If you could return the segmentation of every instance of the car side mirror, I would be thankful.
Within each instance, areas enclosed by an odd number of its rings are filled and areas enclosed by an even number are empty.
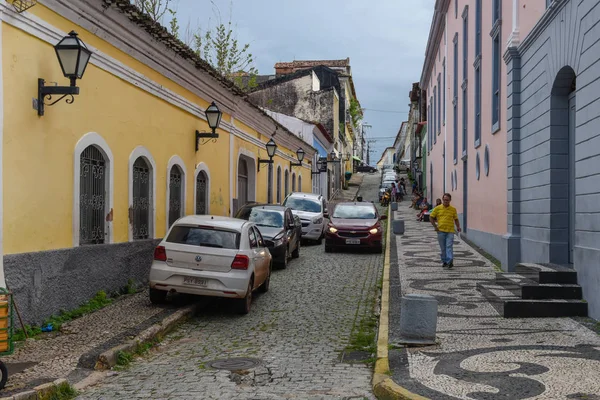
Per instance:
[[[379,220],[387,220],[388,218],[388,216],[386,215],[381,215],[379,218]]]

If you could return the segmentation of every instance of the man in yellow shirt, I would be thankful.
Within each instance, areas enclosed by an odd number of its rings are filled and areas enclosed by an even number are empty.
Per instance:
[[[438,235],[438,240],[441,251],[441,260],[444,268],[453,269],[453,251],[454,225],[456,225],[456,231],[461,233],[461,230],[456,209],[450,205],[451,197],[450,193],[445,193],[442,198],[442,205],[436,206],[430,214],[430,221]]]

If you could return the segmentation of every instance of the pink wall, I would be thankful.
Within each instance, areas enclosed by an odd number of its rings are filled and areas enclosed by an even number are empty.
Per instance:
[[[435,61],[432,65],[429,78],[424,86],[427,90],[428,105],[437,84],[437,74],[443,71],[442,63],[446,58],[446,84],[443,92],[446,96],[446,123],[440,118],[439,130],[440,134],[427,159],[433,167],[434,175],[432,189],[427,196],[433,201],[443,194],[443,155],[444,138],[446,142],[446,191],[452,193],[453,203],[459,213],[463,212],[463,200],[462,123],[463,99],[462,93],[463,71],[463,36],[462,15],[465,5],[469,5],[468,16],[469,31],[468,36],[468,140],[467,144],[468,164],[468,228],[500,235],[505,234],[507,227],[507,162],[506,119],[507,101],[506,96],[507,74],[506,65],[502,58],[500,64],[500,129],[492,133],[492,38],[489,33],[492,29],[492,0],[482,0],[481,127],[481,145],[474,149],[475,117],[475,77],[473,65],[475,54],[475,0],[451,0],[446,17],[446,31],[434,49]],[[517,4],[520,35],[521,40],[530,32],[545,10],[545,0],[503,0],[501,14],[502,21],[500,37],[501,58],[506,50],[507,41],[513,31],[513,7]],[[457,164],[453,164],[453,80],[454,76],[453,39],[458,31],[458,158]],[[484,155],[485,147],[489,145],[490,163],[489,175],[485,176]],[[480,159],[480,179],[476,178],[475,161],[478,152]],[[451,174],[456,170],[457,188],[453,190]],[[458,1],[458,15],[455,19],[455,1]],[[427,176],[428,185],[431,189],[428,170]],[[433,121],[429,121],[428,127],[433,127]]]

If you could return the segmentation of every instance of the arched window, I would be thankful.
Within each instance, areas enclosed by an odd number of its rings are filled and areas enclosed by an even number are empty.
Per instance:
[[[292,192],[296,192],[296,174],[294,173],[292,173]]]
[[[276,197],[276,201],[277,203],[281,203],[281,169],[280,165],[277,169],[277,180]]]
[[[246,160],[240,158],[238,168],[238,206],[244,206],[248,201],[248,171],[247,164]]]
[[[298,177],[298,191],[301,192],[302,192],[302,177],[300,174]]]
[[[204,215],[208,213],[208,185],[209,181],[206,172],[201,170],[197,173],[195,182],[196,188],[195,194],[196,198],[195,205],[195,214],[200,215]]]
[[[132,229],[133,240],[141,240],[150,238],[151,226],[150,228],[151,218],[152,203],[151,192],[151,186],[153,178],[152,174],[153,172],[150,166],[144,157],[138,157],[133,164],[133,199],[132,208],[133,212]]]
[[[169,173],[169,211],[168,228],[179,218],[184,215],[183,203],[184,193],[184,173],[178,165],[173,165]]]
[[[100,244],[105,243],[106,233],[106,223],[105,219],[106,215],[107,193],[107,161],[101,151],[95,145],[90,145],[81,152],[80,157],[80,170],[79,233],[79,245]]]
[[[288,170],[285,170],[284,181],[284,188],[285,196],[286,198],[289,193],[289,174]]]

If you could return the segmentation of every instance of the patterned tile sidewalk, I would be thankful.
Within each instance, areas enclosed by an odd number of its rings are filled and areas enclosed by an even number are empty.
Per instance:
[[[434,295],[438,301],[437,345],[428,347],[398,348],[389,352],[393,381],[413,392],[435,400],[454,399],[510,400],[531,399],[600,399],[600,336],[572,319],[568,318],[524,319],[503,319],[476,289],[476,283],[494,279],[495,271],[492,264],[462,241],[455,239],[455,269],[442,270],[435,232],[429,223],[416,221],[417,211],[409,208],[405,201],[400,203],[394,218],[405,220],[405,235],[392,236],[390,283],[390,344],[399,343],[400,300],[402,295],[420,293]]]

